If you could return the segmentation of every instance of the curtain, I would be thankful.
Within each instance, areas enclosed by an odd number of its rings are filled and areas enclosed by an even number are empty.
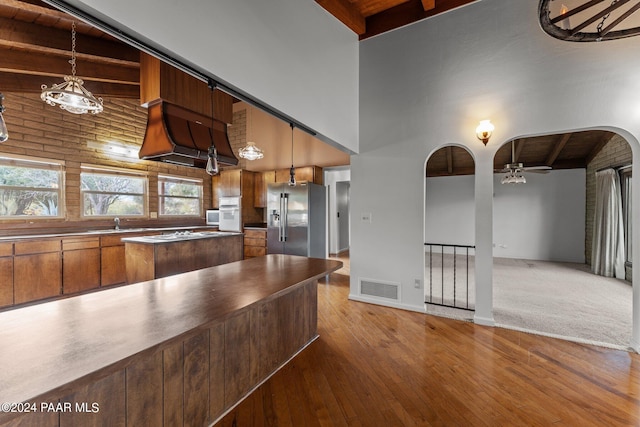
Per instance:
[[[596,193],[592,248],[592,272],[598,275],[625,279],[625,258],[624,231],[620,181],[617,172],[611,168],[596,173]]]

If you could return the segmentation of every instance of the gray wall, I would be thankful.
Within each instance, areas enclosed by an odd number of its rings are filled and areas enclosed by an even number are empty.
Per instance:
[[[527,183],[519,185],[500,185],[501,174],[494,177],[494,201],[493,232],[494,256],[499,257],[584,263],[585,213],[585,169],[552,171],[548,174],[527,174]],[[427,242],[472,245],[475,240],[474,213],[474,176],[469,176],[426,178],[425,238]]]

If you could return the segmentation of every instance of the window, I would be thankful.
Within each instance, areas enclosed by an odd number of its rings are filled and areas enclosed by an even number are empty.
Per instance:
[[[203,181],[200,179],[191,179],[162,175],[158,175],[158,182],[159,206],[159,215],[164,216],[201,216],[202,212],[203,199]]]
[[[63,172],[64,162],[44,160],[26,159],[15,157],[0,157],[0,218],[19,218],[28,217],[59,218],[64,216],[64,197]]]
[[[631,264],[632,260],[632,198],[631,194],[632,188],[632,167],[627,167],[620,170],[620,176],[622,195],[622,202],[625,245],[625,255],[627,264]]]
[[[148,180],[146,174],[138,172],[113,168],[82,165],[80,178],[81,185],[82,217],[146,216],[147,211],[147,196]]]

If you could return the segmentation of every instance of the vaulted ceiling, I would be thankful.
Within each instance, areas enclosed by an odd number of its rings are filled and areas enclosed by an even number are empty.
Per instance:
[[[512,161],[512,143],[507,143],[499,148],[494,157],[494,169],[499,172],[507,163],[522,163],[525,167],[542,166],[548,166],[554,169],[562,169],[585,168],[610,140],[616,134],[606,131],[596,130],[522,138],[515,140],[513,157]],[[462,175],[471,175],[475,173],[475,165],[472,156],[465,148],[450,146],[437,151],[427,160],[426,177]]]

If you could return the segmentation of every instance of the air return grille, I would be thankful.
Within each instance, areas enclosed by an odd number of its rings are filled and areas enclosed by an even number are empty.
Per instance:
[[[387,282],[376,281],[367,279],[360,279],[360,294],[363,295],[395,300],[399,300],[399,292],[400,288],[399,283]]]

